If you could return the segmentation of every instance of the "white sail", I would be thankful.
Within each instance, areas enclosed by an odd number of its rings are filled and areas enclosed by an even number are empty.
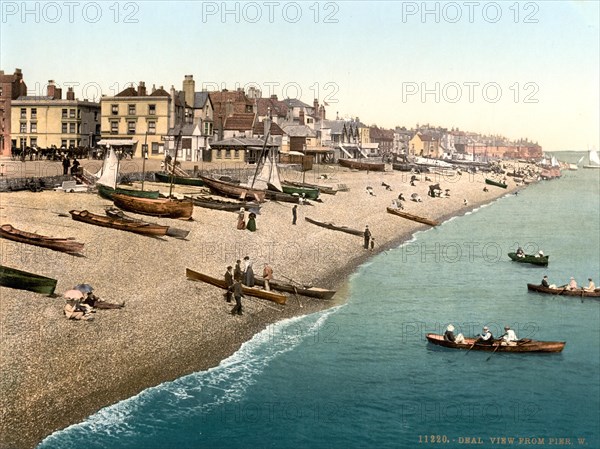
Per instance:
[[[578,160],[577,165],[578,165],[584,160],[584,156],[583,156]]]
[[[590,150],[589,154],[589,158],[590,164],[600,165],[600,158],[597,150]]]
[[[111,146],[108,156],[105,158],[100,177],[97,181],[98,184],[101,184],[112,188],[116,188],[118,173],[118,166],[119,162],[117,157],[112,147]]]
[[[281,192],[283,191],[281,185],[280,178],[277,165],[273,158],[269,155],[266,160],[261,170],[253,181],[251,176],[249,180],[249,185],[253,185],[256,189],[267,189],[270,183],[277,191]]]
[[[551,161],[551,166],[555,167],[559,166],[558,160],[557,160],[555,156],[552,156]]]

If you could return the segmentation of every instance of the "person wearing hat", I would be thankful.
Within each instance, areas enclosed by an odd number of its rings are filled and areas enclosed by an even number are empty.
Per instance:
[[[254,274],[252,266],[252,262],[250,260],[249,256],[245,256],[244,259],[243,284],[249,287],[254,287],[255,282],[254,281]]]
[[[271,266],[266,262],[264,264],[263,272],[264,284],[264,288],[267,292],[271,290],[270,286],[270,282],[273,278],[273,270]]]
[[[502,341],[501,345],[509,345],[513,346],[517,344],[518,338],[516,335],[515,331],[510,328],[507,324],[504,328],[505,332],[501,337]]]
[[[584,291],[589,292],[593,292],[596,288],[595,284],[592,279],[591,277],[589,278],[588,279],[588,286],[583,288]]]
[[[444,340],[447,341],[459,344],[464,343],[464,337],[462,333],[457,334],[459,335],[454,335],[454,331],[455,329],[453,325],[449,324],[446,329],[445,333],[444,334]]]
[[[542,250],[540,250],[537,255],[538,258],[543,258],[544,256],[544,254]]]
[[[236,303],[235,307],[231,311],[231,315],[243,315],[241,298],[244,296],[242,292],[242,284],[240,279],[236,279],[232,287],[233,293]]]
[[[567,287],[570,290],[577,290],[578,288],[578,286],[576,281],[573,276],[572,278],[571,276],[570,281]]]
[[[243,272],[241,266],[241,260],[237,259],[239,260],[236,260],[236,263],[233,276],[234,280],[242,279],[243,277]]]
[[[476,343],[487,345],[493,345],[494,341],[494,338],[492,334],[487,326],[484,326],[481,334],[479,334]]]
[[[369,245],[372,235],[369,229],[369,227],[370,226],[366,225],[364,233],[364,249],[369,249]]]
[[[242,207],[239,212],[238,215],[237,229],[239,230],[243,230],[246,228],[245,219],[245,209]]]
[[[227,287],[227,291],[225,295],[226,302],[230,303],[231,301],[234,279],[232,271],[232,266],[227,266],[226,271],[224,275],[225,282]]]

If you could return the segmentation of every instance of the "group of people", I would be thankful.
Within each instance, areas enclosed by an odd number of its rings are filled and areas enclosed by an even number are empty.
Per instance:
[[[227,290],[225,294],[225,299],[227,303],[232,303],[232,295],[235,300],[236,304],[231,311],[231,315],[243,315],[242,304],[241,298],[243,297],[242,285],[249,287],[254,287],[255,283],[254,271],[249,256],[245,256],[243,260],[243,267],[241,260],[237,259],[235,267],[228,266],[224,275]],[[264,263],[263,273],[264,285],[265,290],[270,291],[270,282],[273,278],[273,269],[268,263]]]
[[[522,247],[518,247],[516,251],[516,257],[521,258],[525,258],[526,256]],[[543,258],[544,257],[544,253],[541,249],[536,255],[535,257],[539,258]]]
[[[497,338],[494,337],[488,326],[484,326],[481,334],[477,335],[474,344],[488,345],[492,345],[496,342],[500,342],[501,345],[516,345],[519,340],[514,330],[509,326],[507,324],[504,328],[504,334]],[[455,328],[452,324],[449,324],[444,333],[444,340],[458,344],[466,344],[465,339],[462,333],[456,335],[454,334]]]
[[[65,292],[65,303],[63,312],[67,319],[73,320],[94,321],[92,313],[96,313],[96,309],[122,309],[125,305],[125,301],[120,304],[115,303],[111,303],[100,298],[93,293],[93,288],[88,284],[81,284],[70,291]]]
[[[242,206],[238,214],[237,229],[242,230],[246,229],[252,232],[255,232],[257,228],[256,225],[256,215],[254,212],[250,212],[248,216],[248,221],[246,222],[245,214],[245,210]]]
[[[559,288],[563,288],[570,291],[579,290],[577,282],[574,277],[570,277],[569,283],[561,287],[558,287],[554,284],[550,284],[549,280],[547,275],[545,275],[542,280],[541,285],[544,287],[554,289]],[[588,279],[588,285],[585,287],[581,287],[581,290],[588,292],[593,292],[596,288],[595,284],[590,276]]]

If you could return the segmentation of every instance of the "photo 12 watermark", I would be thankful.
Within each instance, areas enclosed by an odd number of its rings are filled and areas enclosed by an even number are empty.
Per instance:
[[[537,2],[480,2],[476,1],[456,2],[441,2],[435,1],[409,2],[403,1],[401,7],[401,17],[402,23],[439,23],[462,24],[487,23],[491,24],[504,23],[512,23],[535,24],[539,23],[539,14],[540,7]]]
[[[30,23],[71,24],[79,22],[93,24],[104,22],[131,24],[139,23],[140,2],[84,2],[72,1],[60,2],[4,1],[0,3],[1,23]]]
[[[310,22],[328,24],[335,24],[339,23],[340,4],[336,2],[278,2],[274,1],[262,2],[211,2],[203,1],[202,6],[202,23],[216,22],[225,23],[260,23],[264,24],[280,22],[292,24],[300,22]]]

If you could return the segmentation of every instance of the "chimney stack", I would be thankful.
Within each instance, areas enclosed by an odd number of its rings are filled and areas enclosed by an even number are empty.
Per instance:
[[[55,82],[54,80],[48,80],[47,91],[47,96],[51,97],[52,99],[60,99],[61,94],[61,90],[56,87]],[[57,97],[58,94],[58,98]]]
[[[66,95],[66,99],[69,100],[75,100],[75,97],[74,92],[72,87],[69,87],[67,92]]]
[[[144,81],[140,81],[138,85],[138,89],[137,90],[138,96],[145,96],[147,95],[145,83]]]
[[[319,104],[318,99],[314,99],[313,105],[315,116],[318,112],[319,108]]]
[[[183,83],[183,90],[185,98],[185,103],[187,103],[190,107],[194,107],[195,87],[195,82],[193,79],[193,75],[185,75]]]
[[[305,124],[305,120],[304,111],[302,108],[299,113],[299,123],[300,125],[304,125]]]

